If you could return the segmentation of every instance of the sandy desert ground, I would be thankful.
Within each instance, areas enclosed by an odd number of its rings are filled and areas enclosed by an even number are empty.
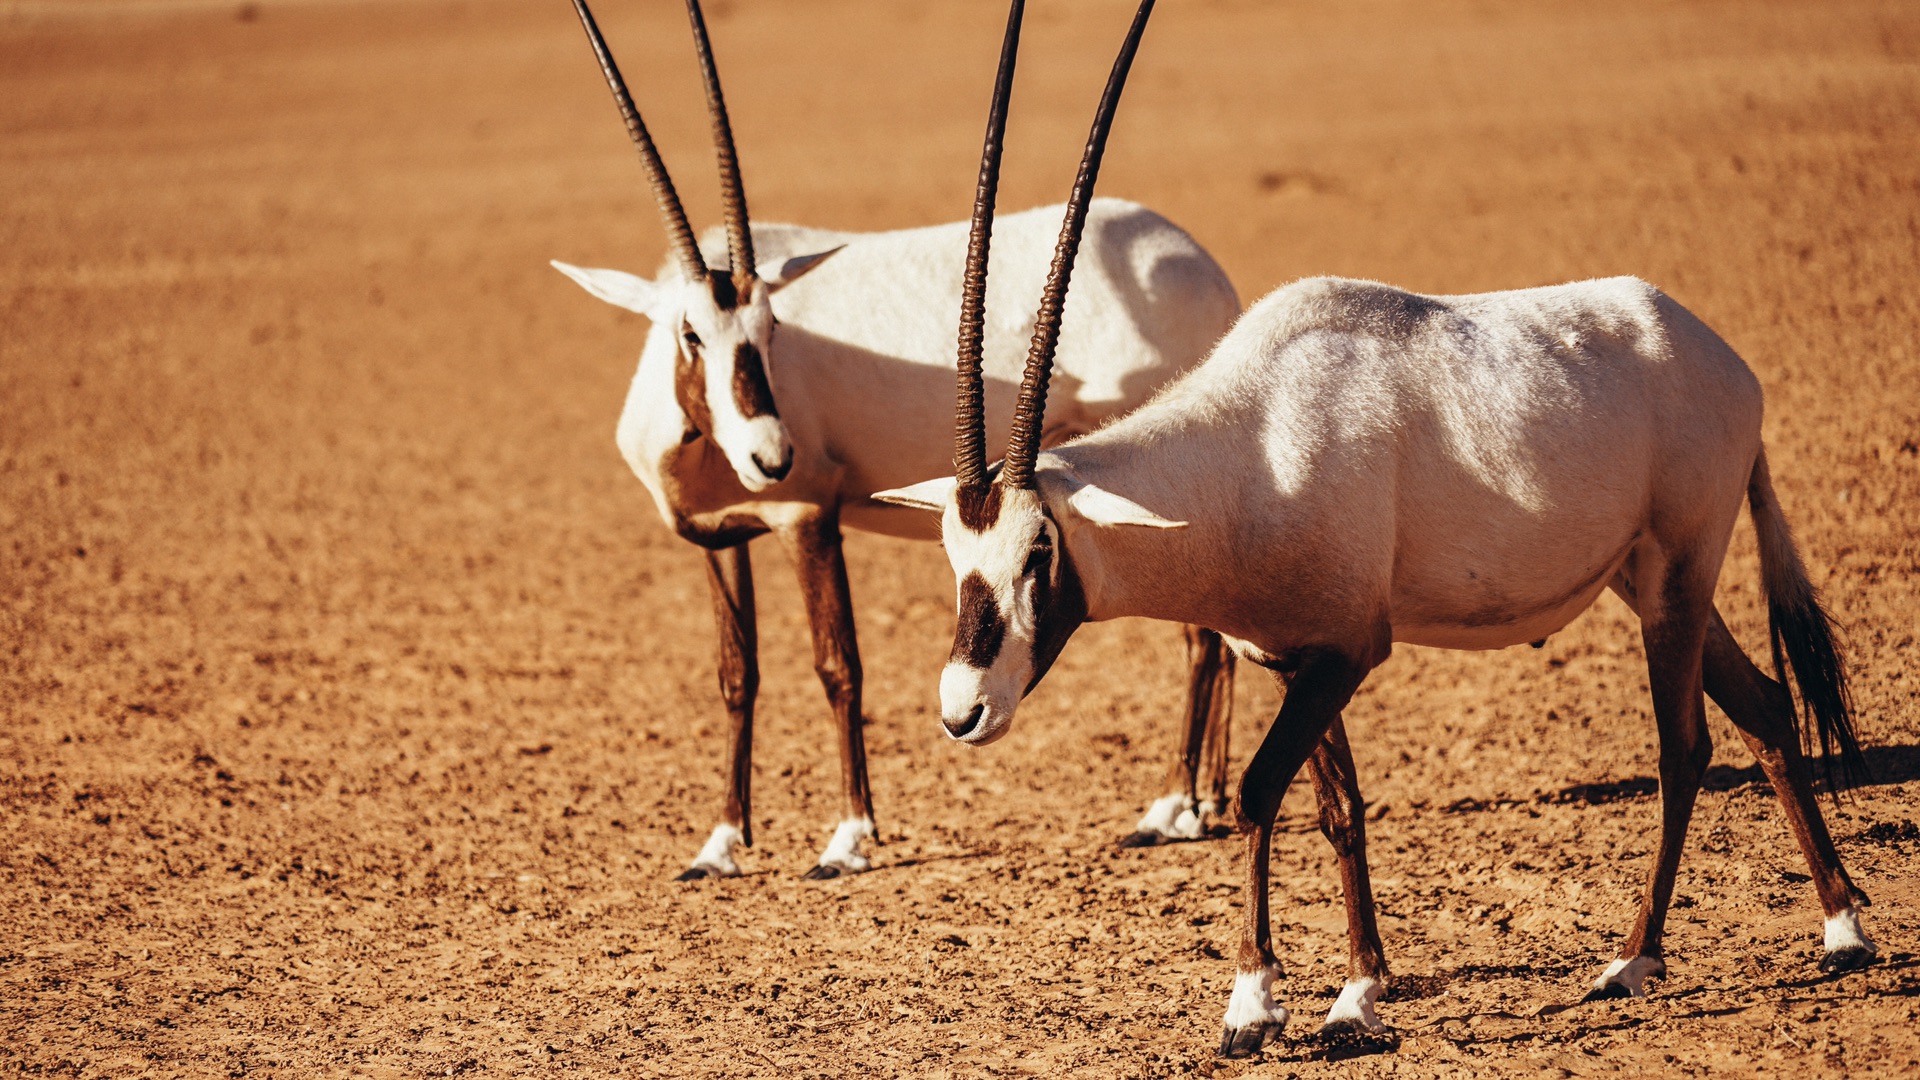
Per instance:
[[[0,2],[0,1070],[42,1075],[1213,1076],[1920,1075],[1920,604],[1920,9],[1902,2],[1164,2],[1122,109],[1101,190],[1156,206],[1214,251],[1248,300],[1299,276],[1334,272],[1452,293],[1632,272],[1665,288],[1738,347],[1766,387],[1772,469],[1814,575],[1846,626],[1873,780],[1829,816],[1883,949],[1880,965],[1836,979],[1818,972],[1820,913],[1773,797],[1729,723],[1712,712],[1717,759],[1690,832],[1668,944],[1671,973],[1646,1000],[1568,1008],[1626,931],[1658,825],[1653,730],[1633,618],[1609,597],[1541,649],[1458,655],[1402,646],[1349,710],[1395,987],[1382,1009],[1399,1046],[1354,1057],[1305,1037],[1345,974],[1339,889],[1304,786],[1289,795],[1274,857],[1276,934],[1301,1035],[1248,1062],[1213,1060],[1238,924],[1238,842],[1115,849],[1161,781],[1185,680],[1175,628],[1138,622],[1083,629],[1002,744],[971,751],[939,733],[934,684],[952,634],[952,576],[934,545],[851,536],[881,839],[871,874],[801,881],[837,813],[837,764],[795,588],[772,545],[760,557],[763,673],[754,847],[738,880],[674,882],[715,818],[723,738],[701,561],[661,525],[610,437],[645,322],[584,297],[546,259],[650,270],[665,247],[653,209],[571,13],[561,0]],[[1004,8],[995,3],[712,0],[710,14],[757,216],[867,230],[964,216]],[[1062,198],[1129,4],[1121,0],[1038,0],[1031,8],[1002,206]],[[698,221],[717,222],[704,115],[680,7],[668,0],[601,0],[601,16]],[[1741,524],[1718,599],[1750,652],[1766,648],[1751,530]],[[1243,760],[1278,700],[1262,676],[1242,674],[1235,739]]]

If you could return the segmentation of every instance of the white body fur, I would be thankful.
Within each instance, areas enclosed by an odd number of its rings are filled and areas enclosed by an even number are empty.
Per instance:
[[[845,247],[771,297],[777,325],[767,367],[779,413],[795,452],[792,472],[759,494],[745,490],[724,457],[702,440],[676,455],[688,425],[674,393],[677,319],[658,318],[646,341],[616,434],[620,451],[671,527],[693,518],[746,514],[776,523],[802,505],[843,504],[842,520],[850,526],[891,535],[930,537],[925,515],[870,502],[867,494],[950,468],[951,447],[940,435],[951,427],[954,349],[967,230],[967,222],[867,235],[757,222],[751,230],[763,264]],[[1238,314],[1238,297],[1215,261],[1178,227],[1141,205],[1103,198],[1094,202],[1066,314],[1049,429],[1057,438],[1086,432],[1136,405],[1206,353]],[[989,274],[989,312],[1029,312],[1043,285],[1062,208],[1053,206],[1002,216],[996,222]],[[1031,316],[1005,315],[986,324],[988,403],[989,430],[1004,436],[1021,372],[1019,346],[1031,332]],[[702,246],[724,251],[716,232]]]
[[[1368,644],[1377,635],[1428,646],[1487,650],[1541,639],[1564,626],[1606,586],[1654,514],[1732,522],[1759,449],[1760,386],[1737,355],[1688,312],[1642,281],[1620,278],[1513,292],[1427,299],[1368,282],[1312,279],[1281,289],[1252,308],[1205,363],[1134,414],[1039,459],[1040,489],[1094,484],[1186,526],[1176,529],[1103,528],[1068,513],[1060,516],[1093,619],[1145,614],[1213,626],[1259,658],[1327,642]]]

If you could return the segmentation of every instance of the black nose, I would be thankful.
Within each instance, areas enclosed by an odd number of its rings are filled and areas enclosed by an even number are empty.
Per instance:
[[[780,457],[777,462],[770,463],[761,458],[758,453],[752,454],[752,460],[757,468],[770,479],[776,482],[784,479],[790,471],[793,459],[792,451],[788,449]]]
[[[965,737],[977,728],[983,716],[985,708],[984,704],[976,704],[965,719],[957,725],[943,718],[942,725],[951,736],[957,739]]]

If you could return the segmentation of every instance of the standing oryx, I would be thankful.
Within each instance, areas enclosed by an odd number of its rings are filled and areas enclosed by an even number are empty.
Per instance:
[[[943,441],[952,375],[952,328],[963,281],[985,278],[985,260],[966,265],[966,223],[874,234],[749,224],[737,159],[699,1],[687,3],[705,83],[722,183],[728,266],[711,270],[653,144],[584,1],[574,5],[645,167],[669,233],[673,258],[656,282],[618,271],[553,264],[600,299],[648,316],[652,325],[618,425],[618,447],[676,533],[705,549],[719,640],[719,678],[731,721],[730,774],[723,816],[683,879],[738,873],[733,848],[751,844],[750,792],[752,723],[758,681],[754,597],[747,541],[772,531],[796,562],[814,644],[815,663],[837,721],[846,798],[840,822],[809,878],[867,869],[860,842],[874,834],[862,732],[861,674],[839,525],[904,536],[929,537],[923,516],[869,501],[866,493],[947,468]],[[1059,360],[1069,393],[1046,438],[1084,433],[1139,402],[1206,353],[1238,314],[1238,299],[1220,267],[1185,232],[1143,207],[1108,199],[1091,207],[1087,244],[1092,266],[1066,317],[1082,336]],[[1225,728],[1232,659],[1217,634],[1189,628],[1194,666],[1185,755],[1175,766],[1174,790],[1143,818],[1136,842],[1197,837],[1207,809],[1224,810]],[[1012,215],[1001,222],[991,290],[1003,311],[1020,310],[1042,291],[1044,254],[1060,207]],[[995,428],[1007,424],[1017,367],[993,368]],[[1027,329],[1018,317],[986,327],[987,338],[1003,354]]]
[[[1661,936],[1685,830],[1710,753],[1702,689],[1724,708],[1763,765],[1807,860],[1826,916],[1824,968],[1853,969],[1875,955],[1856,914],[1867,898],[1851,884],[1819,813],[1786,679],[1790,667],[1807,712],[1802,727],[1850,772],[1859,764],[1843,664],[1768,477],[1758,382],[1730,347],[1670,297],[1631,277],[1473,296],[1424,297],[1362,280],[1312,279],[1280,289],[1250,309],[1207,359],[1134,413],[1043,453],[1040,439],[1062,301],[1112,109],[1152,0],[1144,0],[1097,115],[1035,332],[1005,463],[996,481],[984,471],[979,376],[963,354],[956,417],[958,474],[875,497],[937,511],[958,584],[959,616],[953,655],[939,679],[943,726],[955,740],[984,745],[1006,734],[1019,703],[1083,621],[1135,615],[1210,626],[1285,683],[1285,703],[1243,776],[1239,811],[1249,839],[1244,928],[1221,1053],[1253,1052],[1289,1018],[1269,993],[1278,971],[1268,932],[1268,849],[1275,813],[1292,777],[1312,753],[1324,829],[1339,855],[1349,909],[1353,967],[1327,1022],[1380,1030],[1374,1006],[1387,978],[1366,884],[1364,821],[1350,757],[1327,749],[1349,697],[1398,641],[1465,650],[1537,641],[1564,626],[1610,586],[1640,615],[1661,752],[1662,827],[1659,848],[1634,927],[1588,998],[1644,995],[1644,980],[1663,971]],[[1777,680],[1764,676],[1741,651],[1713,606],[1714,585],[1743,499],[1757,529]]]

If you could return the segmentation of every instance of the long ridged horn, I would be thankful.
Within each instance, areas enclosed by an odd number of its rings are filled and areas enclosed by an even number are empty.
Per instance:
[[[1025,0],[1013,0],[1005,33],[984,143],[964,276],[957,362],[956,438],[954,463],[960,487],[983,487],[986,482],[984,390],[982,371],[983,328],[990,242],[1008,106]]]
[[[1034,461],[1039,451],[1048,387],[1069,282],[1110,127],[1137,48],[1155,1],[1142,0],[1102,95],[1070,199],[1035,326],[1001,480],[1007,488],[1032,487]]]
[[[708,278],[708,269],[698,249],[692,230],[671,179],[585,1],[573,0],[573,4],[585,31],[632,140],[638,149],[673,249],[688,280],[699,281]]]
[[[698,0],[687,0],[688,11],[705,86],[719,173],[731,263],[731,273],[739,293],[744,296],[756,272],[747,208],[735,145],[703,14]]]

